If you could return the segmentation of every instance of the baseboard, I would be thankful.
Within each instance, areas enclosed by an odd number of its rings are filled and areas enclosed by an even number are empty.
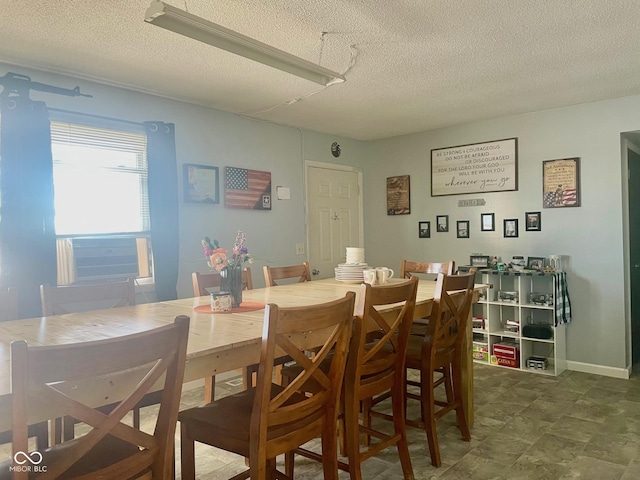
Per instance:
[[[567,369],[569,370],[600,375],[624,379],[629,379],[630,375],[630,368],[618,368],[572,361],[567,360]]]

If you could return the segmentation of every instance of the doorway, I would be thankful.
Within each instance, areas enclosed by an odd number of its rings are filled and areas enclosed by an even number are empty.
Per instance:
[[[629,216],[628,220],[629,230],[629,251],[630,273],[630,306],[632,353],[632,369],[637,376],[640,365],[640,148],[628,144],[627,152],[629,181],[628,188]]]
[[[313,279],[329,278],[335,275],[334,268],[346,261],[346,247],[363,247],[362,174],[357,169],[338,165],[313,162],[307,162],[306,168],[308,235],[308,257]]]

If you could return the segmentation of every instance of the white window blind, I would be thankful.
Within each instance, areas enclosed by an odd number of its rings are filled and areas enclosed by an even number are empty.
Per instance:
[[[142,128],[138,131],[117,130],[57,121],[51,121],[54,186],[56,235],[81,235],[131,233],[144,233],[149,231],[148,185],[146,150],[146,136]]]

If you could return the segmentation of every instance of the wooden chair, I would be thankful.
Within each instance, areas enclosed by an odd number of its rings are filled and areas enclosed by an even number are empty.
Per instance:
[[[275,456],[289,451],[318,436],[322,436],[324,479],[338,480],[336,431],[338,403],[352,326],[355,297],[354,292],[348,292],[344,298],[326,303],[302,307],[280,308],[274,304],[266,305],[260,363],[256,386],[234,395],[217,400],[207,405],[182,411],[178,417],[181,427],[182,480],[195,479],[194,441],[202,442],[249,458],[250,469],[232,479],[250,478],[256,480],[287,477],[275,472]],[[290,356],[302,367],[300,374],[286,388],[272,383],[274,359],[279,350]],[[301,384],[312,381],[318,386],[318,394],[308,397],[298,392]],[[331,364],[327,374],[318,367],[331,351]],[[308,358],[304,351],[323,345],[313,358]]]
[[[304,262],[303,264],[283,267],[274,267],[264,266],[263,268],[266,287],[279,285],[274,281],[276,280],[298,278],[297,282],[299,283],[311,281],[311,276],[308,262]]]
[[[132,278],[126,281],[120,282],[87,285],[55,286],[41,285],[41,292],[42,312],[43,316],[56,315],[70,313],[69,306],[73,305],[79,307],[76,311],[96,310],[95,305],[101,302],[105,303],[109,302],[111,304],[102,308],[112,308],[136,304],[134,279]],[[91,303],[90,308],[85,308],[87,303]]]
[[[41,299],[43,316],[66,314],[72,311],[80,311],[95,310],[96,306],[104,308],[113,308],[132,305],[136,304],[134,279],[130,277],[127,281],[110,283],[84,285],[60,286],[41,285]],[[56,427],[53,434],[55,443],[72,439],[74,435],[74,426],[77,422],[70,418],[64,418],[61,429]],[[140,422],[140,408],[159,403],[160,397],[156,394],[149,394],[133,411],[133,424],[135,428],[139,428]],[[59,426],[61,422],[57,420],[55,425]],[[106,411],[110,408],[105,406]]]
[[[343,426],[340,431],[343,436],[348,464],[339,461],[340,469],[348,471],[352,480],[362,480],[362,463],[390,446],[396,445],[405,480],[414,478],[407,442],[405,420],[405,357],[410,328],[415,308],[418,279],[414,278],[402,283],[373,287],[368,284],[362,284],[354,329],[350,344],[345,376],[342,409]],[[372,428],[370,412],[372,402],[377,396],[391,396],[394,430],[391,434]],[[293,452],[320,461],[321,456],[299,447],[286,457],[287,474],[293,476]],[[398,308],[386,314],[381,314],[376,307],[398,304]],[[306,384],[301,389],[315,395],[314,385]],[[360,437],[365,434],[365,449],[361,450]],[[371,444],[370,437],[375,437],[379,441]],[[360,422],[361,407],[364,421]],[[376,341],[369,341],[374,336]]]
[[[436,290],[431,314],[429,318],[428,330],[423,337],[411,336],[407,352],[406,368],[417,370],[420,376],[420,382],[406,380],[407,386],[419,387],[419,394],[407,391],[406,398],[419,400],[421,404],[421,420],[407,419],[407,424],[424,428],[426,431],[432,464],[437,467],[441,466],[441,462],[436,427],[436,419],[455,409],[458,424],[464,441],[470,441],[470,432],[464,411],[462,397],[462,346],[472,303],[475,274],[473,267],[467,275],[452,275],[438,274]],[[436,400],[434,396],[434,389],[440,385],[445,385],[446,401]],[[440,373],[438,380],[434,381],[435,373]]]
[[[18,294],[16,288],[9,288],[6,290],[0,290],[0,322],[14,320],[18,319]],[[46,421],[30,425],[28,434],[29,438],[35,437],[37,449],[41,451],[47,448],[49,444],[48,439],[48,424]],[[0,432],[0,444],[7,444],[12,442],[12,431]]]
[[[92,428],[87,434],[38,453],[43,456],[40,464],[46,466],[46,474],[34,475],[22,470],[10,473],[8,466],[0,466],[0,478],[18,480],[33,478],[69,479],[74,478],[99,478],[117,480],[139,478],[162,480],[172,478],[174,467],[174,435],[182,387],[189,328],[189,317],[177,316],[173,324],[131,335],[103,340],[57,346],[31,347],[24,341],[11,342],[13,429],[13,454],[29,451],[27,441],[27,419],[45,405],[54,404],[67,414],[81,420]],[[123,393],[125,397],[108,416],[96,409],[77,393],[79,384],[89,385],[106,376],[115,383],[132,387]],[[164,375],[162,397],[153,434],[145,433],[121,422],[123,418]],[[110,393],[106,391],[100,395],[90,395],[93,402],[102,397],[108,397]]]
[[[221,278],[219,273],[211,273],[205,274],[197,272],[192,272],[192,279],[194,296],[209,296],[209,292],[208,289],[220,288]],[[252,290],[253,287],[251,271],[249,267],[245,267],[243,270],[242,284],[243,282],[243,290]]]
[[[437,274],[442,273],[449,275],[453,275],[455,271],[455,261],[441,262],[417,262],[402,260],[401,264],[400,273],[400,278],[410,278],[413,276],[417,276],[424,278],[436,279]],[[424,336],[427,327],[428,319],[424,318],[415,319],[411,329],[411,333],[417,335]]]

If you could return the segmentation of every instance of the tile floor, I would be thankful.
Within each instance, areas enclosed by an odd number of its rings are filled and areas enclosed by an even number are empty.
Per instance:
[[[584,479],[589,480],[640,480],[640,375],[626,380],[568,371],[556,377],[475,364],[475,418],[471,443],[463,442],[455,425],[455,415],[451,413],[439,420],[438,429],[443,466],[439,468],[431,466],[425,433],[421,430],[409,427],[408,432],[415,479],[468,480],[501,479],[536,480]],[[196,445],[196,471],[199,479],[226,479],[244,469],[244,462],[236,456],[204,445]],[[395,449],[388,449],[364,464],[363,477],[368,480],[390,480],[403,479]],[[319,464],[296,456],[296,479],[319,480],[323,478]],[[198,404],[203,395],[200,389],[186,392],[183,398],[184,407]],[[217,388],[220,396],[237,390],[221,381]],[[409,403],[410,414],[418,412],[416,406]],[[348,475],[341,471],[340,479],[348,479]]]
[[[439,468],[431,466],[424,431],[414,428],[408,430],[415,479],[468,480],[501,480],[506,479],[529,480],[640,480],[640,375],[626,380],[568,371],[557,378],[475,364],[475,421],[471,442],[463,442],[455,425],[455,415],[451,413],[439,420],[438,429],[443,466]],[[245,468],[244,461],[235,455],[204,445],[196,444],[196,470],[198,479],[227,479]],[[367,480],[401,480],[402,474],[395,449],[388,449],[363,465],[363,478]],[[296,457],[296,480],[321,480],[323,476],[319,463]],[[192,389],[183,394],[181,409],[200,404],[203,394],[202,389]],[[231,394],[239,389],[231,379],[217,383],[217,395]],[[179,435],[177,431],[177,474],[179,479]],[[417,405],[409,403],[410,414],[417,414]],[[346,473],[340,472],[340,479],[350,478]],[[318,442],[313,442],[310,448],[319,448]]]

